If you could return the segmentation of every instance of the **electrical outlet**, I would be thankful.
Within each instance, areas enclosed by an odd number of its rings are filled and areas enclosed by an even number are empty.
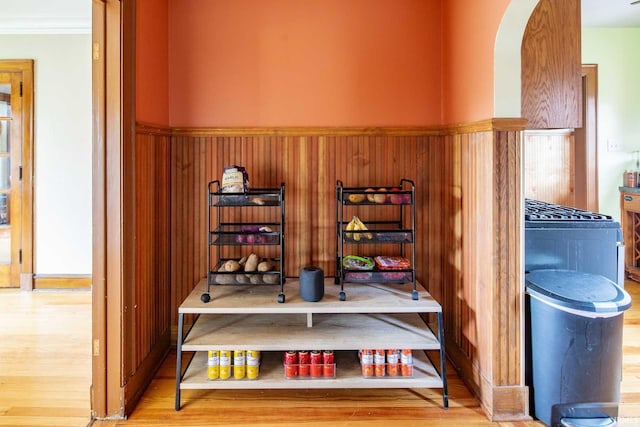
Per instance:
[[[607,151],[612,152],[617,152],[623,150],[619,141],[615,139],[608,139],[607,142]]]

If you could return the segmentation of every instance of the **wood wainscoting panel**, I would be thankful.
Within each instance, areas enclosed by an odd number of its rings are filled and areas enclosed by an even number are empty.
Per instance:
[[[523,151],[524,159],[524,195],[528,198],[566,206],[576,206],[575,177],[575,142],[574,131],[570,129],[555,129],[553,130],[529,130],[524,133]]]
[[[440,175],[431,178],[441,182],[443,197],[430,199],[431,203],[440,204],[439,214],[441,218],[439,228],[431,229],[428,239],[439,242],[440,260],[435,256],[437,252],[432,250],[427,261],[434,269],[442,268],[441,286],[448,354],[469,386],[476,393],[490,419],[512,420],[528,418],[528,396],[523,377],[522,319],[523,295],[521,269],[522,191],[520,182],[521,164],[521,135],[525,123],[521,120],[519,129],[501,130],[501,123],[490,123],[488,127],[452,128],[445,134],[439,157],[445,159]]]
[[[336,240],[336,204],[335,187],[338,179],[346,186],[398,187],[403,177],[415,181],[417,209],[421,214],[417,220],[418,239],[416,243],[418,280],[426,280],[427,241],[420,229],[428,226],[429,191],[435,191],[436,185],[429,181],[430,173],[427,167],[420,164],[430,152],[428,147],[439,142],[432,129],[425,129],[422,135],[414,128],[407,130],[398,130],[396,135],[392,129],[364,130],[362,135],[355,135],[351,129],[318,129],[319,134],[311,135],[306,131],[297,136],[285,129],[278,132],[266,128],[263,135],[257,135],[255,129],[247,129],[248,136],[241,136],[237,129],[231,129],[226,137],[220,129],[213,129],[208,137],[205,130],[174,131],[171,152],[171,238],[172,324],[176,323],[177,308],[207,271],[207,211],[206,200],[207,184],[213,180],[220,180],[225,166],[234,165],[244,166],[248,171],[251,187],[276,187],[285,182],[285,275],[296,278],[303,267],[313,265],[322,268],[327,277],[335,275]],[[268,220],[268,210],[227,209],[237,220]],[[389,219],[392,213],[382,208],[369,210],[366,217],[369,221]],[[366,248],[369,253],[389,251],[389,247],[380,246]],[[275,256],[275,248],[259,248],[267,256]],[[223,255],[238,255],[231,252],[239,248],[224,248]],[[356,252],[365,249],[354,246],[349,249]]]
[[[335,182],[340,179],[345,186],[398,186],[402,177],[416,183],[416,260],[417,278],[443,306],[448,354],[491,419],[527,419],[528,411],[522,368],[522,324],[521,229],[521,137],[525,121],[495,119],[468,125],[457,125],[434,133],[432,129],[395,134],[389,129],[357,135],[343,130],[318,130],[318,135],[306,131],[297,136],[289,129],[266,129],[263,135],[250,128],[243,137],[241,130],[231,129],[226,136],[222,130],[174,130],[171,139],[171,323],[175,328],[177,308],[207,271],[207,182],[222,178],[223,167],[234,164],[246,167],[252,187],[276,187],[282,182],[286,184],[285,243],[285,274],[298,277],[300,268],[309,265],[321,267],[328,278],[335,274],[336,220]],[[363,211],[363,220],[384,220],[390,215],[382,208]],[[241,219],[260,220],[265,211],[244,209],[232,213]],[[354,245],[349,251],[385,252],[385,246],[362,248]],[[215,287],[211,293],[215,302]]]
[[[171,314],[174,308],[171,304],[171,270],[170,221],[171,217],[170,178],[170,129],[156,127],[137,127],[131,146],[127,148],[126,172],[130,178],[126,194],[126,204],[123,216],[129,222],[125,230],[132,234],[124,236],[124,253],[129,254],[124,261],[124,288],[122,294],[123,325],[122,338],[128,351],[123,355],[122,378],[124,413],[130,413],[170,346]]]
[[[136,182],[136,219],[135,282],[136,286],[135,297],[135,321],[138,325],[136,341],[136,365],[140,363],[152,349],[158,337],[165,334],[170,326],[170,217],[170,189],[169,160],[170,139],[168,135],[159,134],[138,134],[136,140],[135,170]]]

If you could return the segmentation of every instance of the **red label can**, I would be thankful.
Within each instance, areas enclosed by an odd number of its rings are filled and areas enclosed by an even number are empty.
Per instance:
[[[321,377],[323,373],[322,366],[322,360],[323,362],[322,354],[318,351],[312,351],[310,355],[310,373],[311,377]]]
[[[323,368],[322,372],[324,377],[335,377],[335,360],[333,351],[323,351]]]
[[[300,351],[298,354],[298,361],[299,367],[298,372],[300,377],[306,377],[310,375],[310,353],[307,351]]]
[[[287,351],[284,355],[284,366],[285,378],[295,378],[298,374],[298,353],[295,351]]]

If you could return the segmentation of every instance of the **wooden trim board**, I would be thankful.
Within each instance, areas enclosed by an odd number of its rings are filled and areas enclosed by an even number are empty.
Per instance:
[[[33,280],[33,289],[88,289],[92,287],[92,275],[75,275],[71,276],[55,275],[48,276],[42,275],[36,275]]]

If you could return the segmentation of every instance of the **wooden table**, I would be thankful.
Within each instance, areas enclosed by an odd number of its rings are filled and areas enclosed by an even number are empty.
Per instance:
[[[180,390],[185,389],[267,389],[290,388],[443,388],[443,407],[448,406],[442,309],[426,290],[419,286],[419,300],[411,298],[412,285],[350,284],[348,301],[339,301],[340,286],[334,285],[333,278],[325,278],[325,295],[320,302],[307,302],[301,299],[297,291],[299,283],[297,278],[286,278],[285,289],[288,297],[286,303],[277,303],[277,287],[267,285],[227,286],[223,285],[212,287],[211,302],[203,303],[199,297],[207,290],[206,280],[201,281],[179,307],[177,349],[175,410],[180,410]],[[262,357],[259,376],[254,380],[246,379],[209,380],[207,374],[207,350],[260,350]],[[283,369],[283,352],[290,350],[334,350],[336,354],[336,378],[285,379]],[[392,349],[413,349],[413,376],[362,377],[357,352],[361,349]],[[426,351],[439,351],[439,371],[435,369]],[[184,316],[189,314],[198,315],[193,324],[185,334]],[[193,352],[185,368],[182,367],[183,352]],[[428,322],[429,312],[436,316],[435,325]]]

